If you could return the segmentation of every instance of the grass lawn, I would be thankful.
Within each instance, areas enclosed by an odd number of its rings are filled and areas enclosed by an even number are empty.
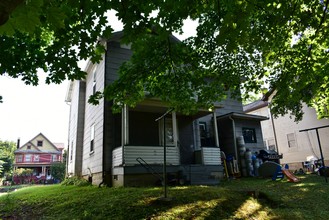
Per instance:
[[[290,183],[285,179],[281,181],[273,181],[268,179],[254,178],[245,178],[221,182],[219,186],[190,186],[168,187],[168,195],[173,201],[163,201],[158,199],[163,195],[163,188],[112,188],[89,186],[81,187],[56,185],[34,186],[22,188],[14,192],[0,195],[0,219],[126,219],[255,219],[329,219],[328,205],[329,201],[329,185],[322,176],[310,175],[300,176],[302,181],[298,183]]]

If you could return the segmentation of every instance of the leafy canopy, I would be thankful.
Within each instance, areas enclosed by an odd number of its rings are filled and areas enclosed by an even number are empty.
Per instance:
[[[5,176],[6,175],[11,175],[13,171],[12,165],[14,161],[14,152],[16,148],[16,146],[15,142],[3,141],[0,140],[0,178]]]
[[[296,121],[302,118],[302,101],[314,107],[320,117],[329,117],[328,56],[329,51],[328,24],[328,0],[274,0],[215,0],[208,1],[192,0],[129,0],[111,1],[73,0],[39,0],[29,1],[17,0],[7,4],[0,3],[0,32],[1,38],[0,73],[15,77],[21,77],[26,83],[35,85],[38,81],[36,71],[41,68],[48,73],[47,83],[58,83],[66,79],[82,79],[86,75],[77,65],[77,61],[90,58],[92,62],[99,62],[104,51],[103,45],[97,44],[99,37],[108,38],[111,33],[111,21],[107,20],[106,13],[110,10],[115,10],[124,27],[124,35],[123,42],[130,44],[134,52],[130,61],[123,64],[120,70],[120,79],[90,99],[92,100],[105,96],[108,100],[115,100],[116,107],[120,108],[120,104],[125,103],[133,106],[145,97],[144,90],[148,91],[150,95],[158,97],[180,111],[188,113],[200,107],[211,107],[213,101],[223,99],[229,90],[238,96],[240,89],[246,93],[263,91],[268,85],[277,92],[271,104],[274,115],[290,113],[296,116]],[[182,33],[183,20],[189,19],[198,20],[197,35],[179,43],[172,37],[171,33]],[[8,20],[2,18],[9,14]]]

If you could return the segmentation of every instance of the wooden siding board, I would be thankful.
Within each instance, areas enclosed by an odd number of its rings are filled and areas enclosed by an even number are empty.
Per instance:
[[[134,165],[139,164],[136,160],[139,156],[149,164],[162,164],[163,162],[163,147],[139,146],[125,146],[124,149],[124,164],[127,165]],[[174,147],[167,147],[166,153],[167,157],[167,164],[175,165],[179,165],[179,157],[178,148]]]
[[[92,173],[103,172],[103,165],[102,163],[103,159],[102,155],[103,151],[103,130],[104,108],[104,99],[101,99],[99,105],[93,105],[86,102],[85,113],[84,139],[83,150],[83,158],[82,175],[89,175],[89,168]],[[104,59],[98,64],[96,64],[96,91],[103,91],[104,87]],[[86,100],[93,92],[93,86],[94,76],[93,72],[89,72],[86,78]],[[95,127],[94,146],[94,151],[92,154],[90,151],[90,137],[91,127],[94,123]]]
[[[212,148],[204,147],[202,148],[203,164],[206,165],[221,165],[221,159],[220,148]]]

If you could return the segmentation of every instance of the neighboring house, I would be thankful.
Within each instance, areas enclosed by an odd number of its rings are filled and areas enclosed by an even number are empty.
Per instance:
[[[316,130],[312,130],[300,132],[302,130],[323,127],[318,130],[319,138],[323,153],[325,162],[328,166],[329,158],[329,119],[317,119],[316,111],[303,103],[303,107],[304,115],[302,121],[296,123],[293,118],[290,118],[290,115],[286,115],[275,118],[272,117],[269,107],[275,92],[271,92],[267,94],[260,100],[244,106],[244,111],[249,114],[265,116],[269,117],[271,120],[263,121],[261,123],[263,136],[265,144],[268,149],[277,151],[284,156],[280,161],[281,164],[289,164],[291,169],[296,170],[304,167],[306,161],[311,162],[321,158],[318,140]]]
[[[20,147],[19,145],[14,153],[15,157],[13,166],[15,170],[19,168],[29,169],[33,170],[32,176],[27,177],[31,180],[36,181],[42,180],[51,179],[50,168],[52,163],[62,161],[62,153],[64,144],[60,143],[55,144],[50,141],[41,133]]]
[[[132,186],[153,184],[160,179],[163,172],[164,150],[163,144],[165,139],[166,147],[166,162],[169,181],[181,180],[193,184],[215,184],[219,183],[219,177],[223,175],[223,169],[220,154],[221,142],[228,149],[235,147],[235,140],[225,141],[219,138],[219,128],[223,130],[220,134],[224,139],[229,135],[232,139],[237,135],[242,135],[243,124],[236,124],[236,133],[232,134],[232,129],[225,132],[225,127],[219,115],[235,112],[249,119],[253,117],[243,114],[242,102],[232,99],[228,99],[216,104],[216,109],[213,113],[202,109],[194,115],[188,116],[173,111],[162,117],[168,110],[168,105],[155,98],[148,98],[141,102],[134,108],[123,107],[121,114],[114,114],[111,109],[111,103],[101,99],[99,105],[95,106],[87,102],[89,96],[98,91],[102,91],[106,85],[113,83],[118,77],[117,71],[123,62],[130,59],[132,52],[128,46],[119,44],[123,32],[117,32],[110,40],[102,42],[106,45],[106,53],[98,64],[88,63],[86,68],[87,76],[85,80],[74,81],[70,83],[65,100],[70,104],[69,141],[67,167],[67,174],[81,176],[89,179],[94,184],[106,184],[112,186]],[[252,123],[246,127],[255,129],[257,133],[257,148],[261,148],[263,143],[258,116],[257,117],[258,124]]]

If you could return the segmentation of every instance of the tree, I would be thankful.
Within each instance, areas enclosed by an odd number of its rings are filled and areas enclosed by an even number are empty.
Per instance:
[[[274,115],[290,113],[296,116],[296,121],[302,118],[302,101],[314,107],[320,117],[329,117],[328,65],[328,0],[294,0],[290,1],[278,0],[250,0],[218,1],[181,0],[177,1],[149,0],[94,1],[80,0],[45,1],[41,0],[28,1],[16,0],[16,5],[0,7],[0,17],[10,18],[0,27],[1,38],[0,71],[14,77],[20,76],[27,84],[37,84],[36,69],[41,68],[48,72],[47,83],[58,83],[65,79],[82,79],[86,74],[78,68],[76,61],[90,57],[92,62],[98,62],[104,50],[101,44],[96,44],[100,37],[109,38],[111,31],[106,19],[106,12],[111,9],[117,11],[117,15],[124,25],[124,35],[123,42],[130,43],[134,53],[132,59],[121,67],[119,80],[89,100],[95,102],[103,96],[110,100],[115,100],[114,107],[120,109],[122,103],[134,105],[145,97],[144,90],[148,91],[149,95],[159,97],[177,110],[188,113],[201,107],[211,107],[213,101],[225,98],[228,91],[235,95],[239,95],[239,90],[257,93],[267,85],[278,91],[271,104]],[[171,37],[171,33],[182,31],[183,21],[188,18],[198,21],[197,35],[180,43]]]
[[[51,168],[51,175],[54,179],[62,181],[65,177],[65,174],[66,164],[62,162],[55,162],[57,163],[52,163]]]
[[[1,141],[0,139],[0,178],[4,177],[6,175],[11,175],[13,170],[12,163],[13,165],[14,157],[14,152],[16,148],[16,146],[15,142],[5,141]]]

